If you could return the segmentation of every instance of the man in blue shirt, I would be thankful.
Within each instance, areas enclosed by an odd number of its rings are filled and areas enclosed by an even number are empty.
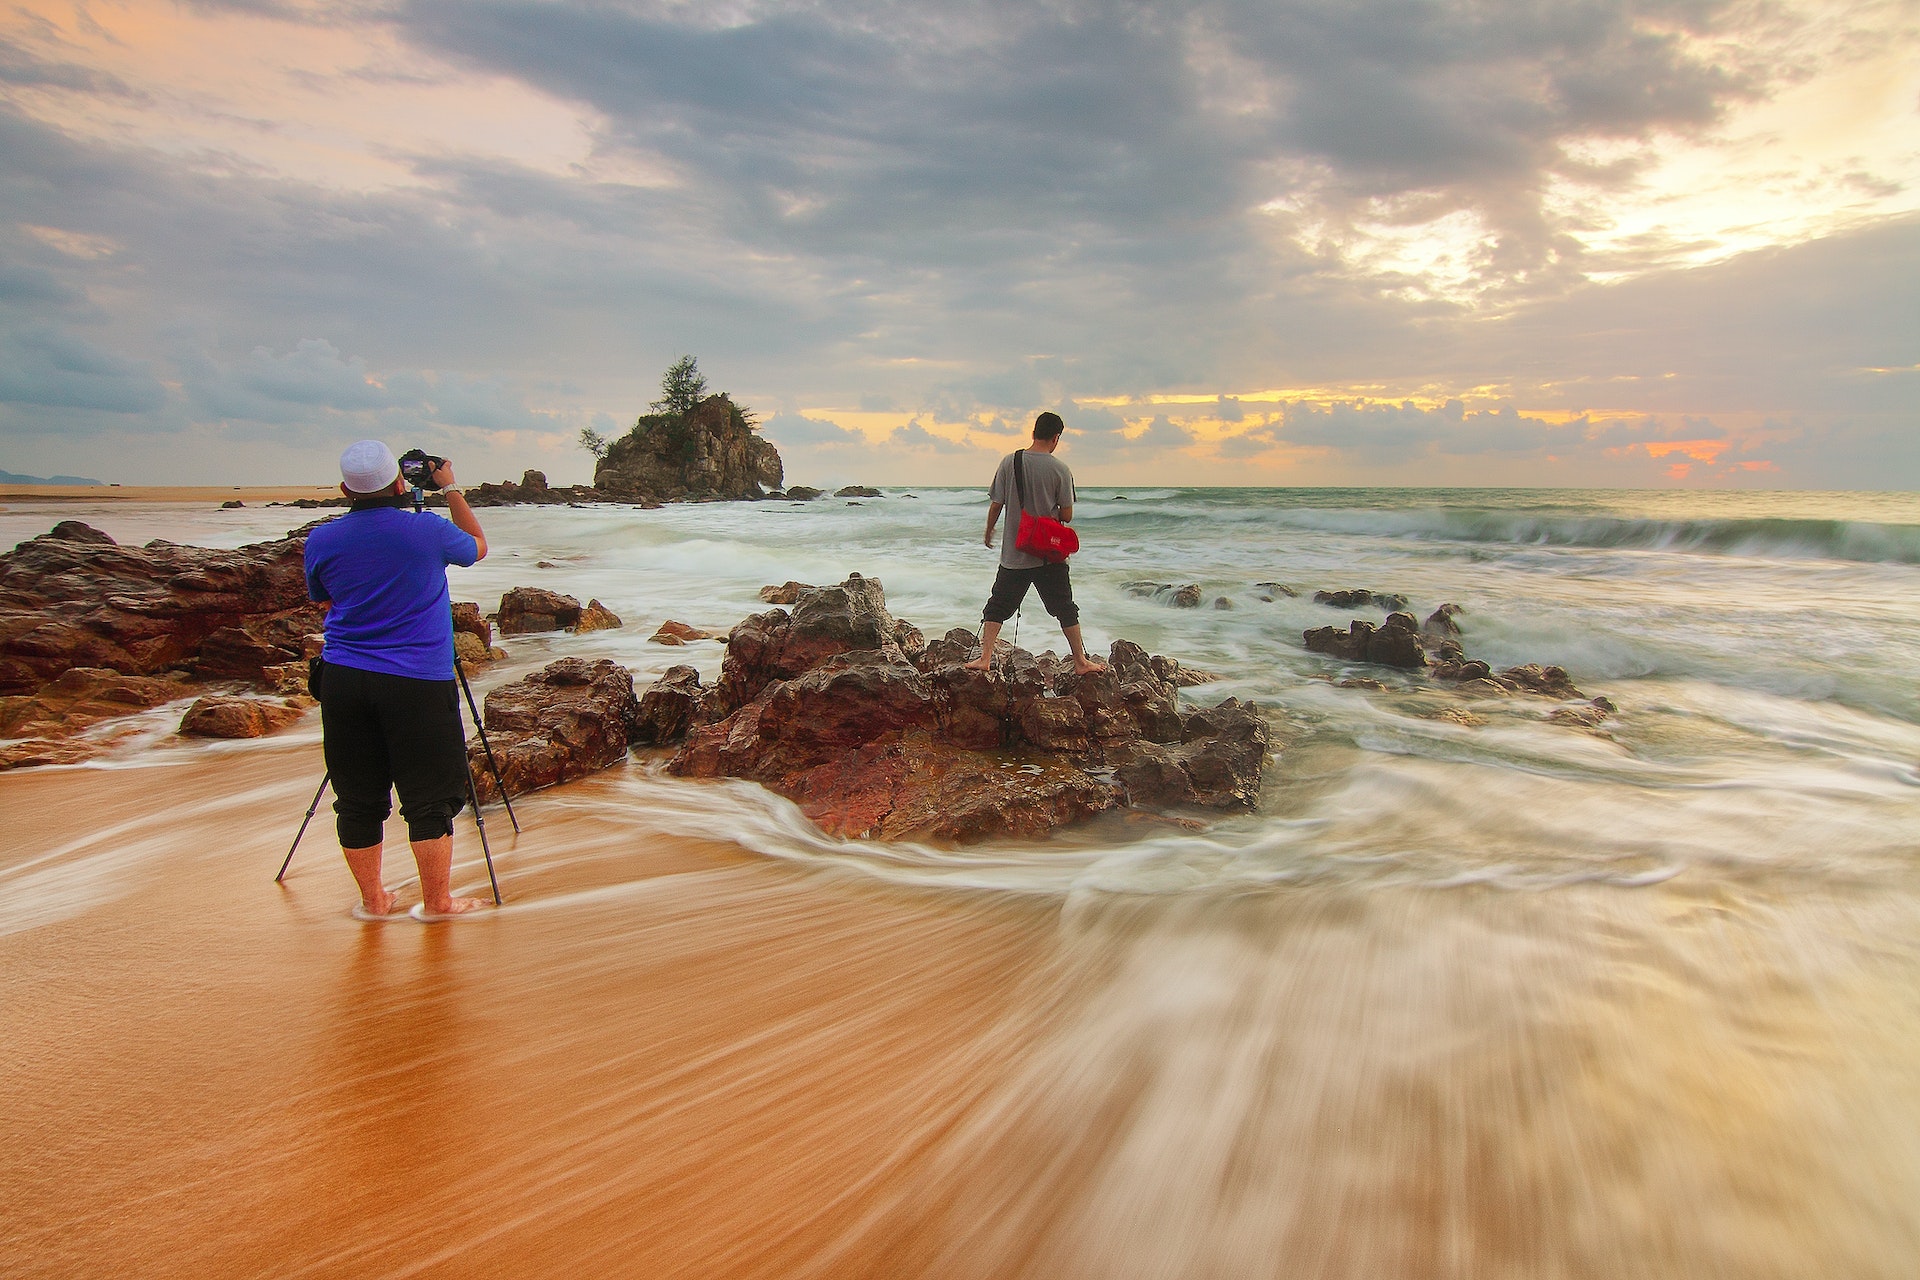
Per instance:
[[[336,824],[342,851],[362,895],[355,917],[382,920],[399,915],[397,898],[382,883],[383,826],[396,790],[419,873],[423,901],[412,913],[421,920],[456,916],[485,905],[482,899],[451,896],[452,819],[465,805],[468,782],[464,735],[459,714],[447,565],[470,566],[486,555],[487,543],[476,517],[454,484],[452,465],[442,461],[431,478],[446,496],[451,520],[411,509],[408,486],[390,449],[380,441],[362,440],[341,454],[342,491],[353,503],[349,512],[312,530],[304,550],[309,596],[327,607],[320,688],[325,759],[336,794]]]

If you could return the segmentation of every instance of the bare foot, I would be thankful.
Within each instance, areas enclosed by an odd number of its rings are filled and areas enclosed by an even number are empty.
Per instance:
[[[978,658],[963,664],[963,669],[990,672],[992,664],[990,656],[984,654]]]
[[[1090,658],[1080,656],[1075,658],[1074,665],[1074,672],[1078,675],[1087,675],[1108,670],[1106,664]]]
[[[430,904],[423,904],[425,914],[433,916],[453,916],[467,913],[490,905],[486,899],[470,897],[449,898],[445,906],[437,906]]]
[[[369,917],[380,917],[396,914],[398,903],[398,896],[382,888],[374,898],[363,898],[360,914]]]

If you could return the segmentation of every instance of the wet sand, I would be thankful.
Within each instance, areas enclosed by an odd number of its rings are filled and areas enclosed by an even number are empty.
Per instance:
[[[0,1272],[10,1276],[582,1276],[1345,1277],[1906,1276],[1920,1250],[1920,887],[1904,868],[1855,884],[1742,880],[1528,894],[1328,883],[1213,895],[1032,897],[924,890],[749,858],[727,843],[661,835],[635,806],[632,768],[521,801],[518,839],[496,809],[487,822],[508,906],[487,919],[448,925],[362,924],[323,809],[281,887],[272,878],[319,778],[318,748],[310,740],[212,753],[169,767],[24,771],[0,777],[0,986],[9,1028],[0,1062]],[[478,845],[462,820],[456,884],[485,890]],[[389,884],[417,902],[398,825],[389,832]]]

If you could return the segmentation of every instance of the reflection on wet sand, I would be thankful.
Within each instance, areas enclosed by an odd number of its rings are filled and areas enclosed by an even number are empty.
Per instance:
[[[1920,1253],[1919,883],[1889,870],[1870,880],[1580,885],[1538,893],[1328,884],[1162,897],[1013,895],[901,887],[851,872],[808,872],[649,825],[617,772],[524,802],[522,838],[490,823],[508,906],[488,919],[440,926],[351,922],[352,886],[318,820],[283,888],[271,880],[315,781],[310,742],[163,768],[57,771],[0,778],[11,841],[0,859],[0,982],[10,1029],[0,1061],[0,1270],[11,1276],[1497,1276],[1902,1276]],[[471,828],[462,825],[460,884],[485,884]]]

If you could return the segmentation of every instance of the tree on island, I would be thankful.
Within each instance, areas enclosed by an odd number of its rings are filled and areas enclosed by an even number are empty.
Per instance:
[[[666,370],[662,380],[662,399],[650,403],[650,408],[662,413],[681,416],[691,412],[705,395],[707,383],[699,371],[696,358],[691,355],[684,355]]]
[[[601,459],[595,470],[595,487],[611,495],[665,500],[694,496],[749,499],[781,486],[783,467],[774,446],[754,434],[757,425],[751,413],[734,404],[726,393],[708,394],[708,385],[692,354],[675,360],[662,377],[661,396],[624,437],[609,442],[590,429],[582,431],[580,444]]]

